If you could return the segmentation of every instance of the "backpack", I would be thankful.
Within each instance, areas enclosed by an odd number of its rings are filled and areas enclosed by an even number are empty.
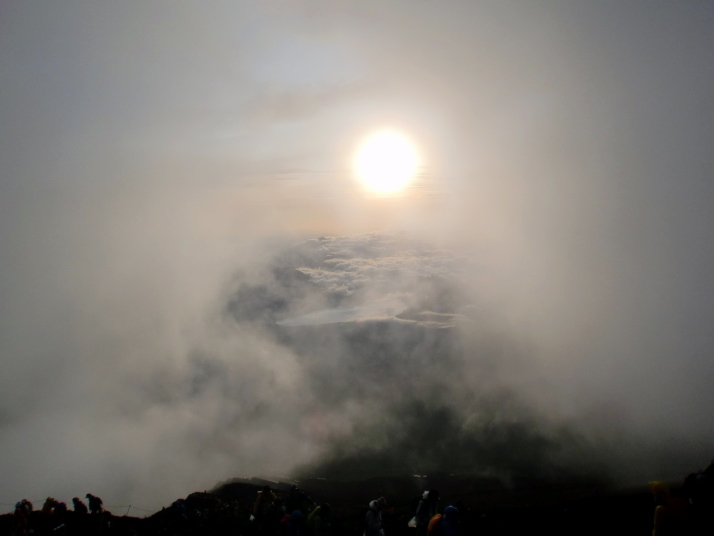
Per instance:
[[[442,533],[442,528],[441,524],[442,518],[442,514],[437,514],[432,517],[428,525],[427,532],[427,536],[440,536]]]

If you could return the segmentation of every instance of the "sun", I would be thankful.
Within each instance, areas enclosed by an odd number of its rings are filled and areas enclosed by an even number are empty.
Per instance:
[[[414,178],[419,164],[419,156],[415,147],[406,136],[395,130],[381,130],[368,136],[355,153],[353,165],[355,174],[367,189],[375,193],[385,194],[399,192]]]

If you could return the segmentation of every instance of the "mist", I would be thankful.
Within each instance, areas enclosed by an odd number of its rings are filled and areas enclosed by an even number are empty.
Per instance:
[[[74,1],[62,5],[6,1],[0,8],[0,288],[0,503],[99,494],[109,508],[131,504],[148,512],[233,476],[358,478],[384,474],[471,473],[499,477],[593,475],[625,484],[680,477],[705,465],[714,454],[712,412],[713,227],[714,112],[709,101],[714,87],[712,8],[710,4],[461,2],[321,3],[111,4]],[[401,194],[381,198],[363,191],[352,177],[349,158],[363,135],[384,125],[396,125],[413,137],[424,162],[417,179]]]

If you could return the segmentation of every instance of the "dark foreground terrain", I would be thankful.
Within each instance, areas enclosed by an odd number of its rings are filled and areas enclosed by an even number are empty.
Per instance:
[[[414,514],[415,499],[423,490],[433,488],[441,490],[440,506],[457,505],[461,514],[461,534],[493,535],[522,534],[544,530],[550,535],[613,535],[644,536],[651,534],[654,504],[644,484],[640,489],[616,489],[594,482],[581,481],[559,482],[520,481],[507,486],[496,480],[471,477],[384,478],[348,483],[316,479],[299,481],[299,489],[291,491],[292,483],[251,479],[236,479],[222,483],[210,492],[196,492],[146,518],[116,516],[107,512],[96,515],[79,515],[72,511],[61,514],[32,512],[24,529],[19,528],[12,513],[0,516],[0,535],[20,534],[75,535],[193,535],[204,534],[221,535],[286,534],[286,526],[276,521],[273,526],[261,529],[249,519],[257,493],[267,484],[289,509],[297,505],[306,514],[318,504],[328,502],[332,508],[330,535],[362,535],[362,520],[369,501],[384,495],[390,505],[383,515],[385,534],[389,536],[415,534],[406,524]],[[310,534],[306,527],[300,534]]]

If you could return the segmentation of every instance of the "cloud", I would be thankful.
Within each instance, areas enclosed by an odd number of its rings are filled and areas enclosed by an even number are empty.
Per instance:
[[[483,268],[484,263],[416,239],[382,233],[310,239],[273,257],[271,276],[255,288],[245,284],[230,299],[228,309],[240,323],[257,321],[300,360],[319,415],[331,424],[322,426],[322,434],[332,440],[318,446],[319,457],[301,467],[304,474],[354,476],[384,470],[427,472],[420,453],[430,451],[428,471],[481,471],[507,478],[527,472],[532,475],[599,474],[627,483],[646,476],[648,470],[663,463],[650,439],[662,431],[633,425],[637,416],[623,399],[605,400],[593,394],[593,379],[570,374],[542,336],[533,338],[525,323],[514,329],[510,311],[492,307],[495,288],[504,288],[504,275]],[[667,448],[682,455],[677,467],[685,467],[692,455],[664,440]],[[449,445],[440,456],[428,442],[438,430],[439,444]],[[590,394],[571,407],[566,401],[578,390]],[[259,302],[249,298],[255,293],[269,297]],[[422,430],[413,413],[423,415]],[[504,456],[505,443],[512,447]]]
[[[301,472],[336,478],[377,476],[379,471],[409,474],[433,471],[472,472],[508,477],[528,469],[534,473],[585,470],[577,458],[588,441],[566,422],[539,412],[535,405],[528,408],[528,394],[517,395],[514,378],[533,366],[520,361],[520,374],[515,374],[508,335],[489,328],[473,302],[479,295],[473,284],[475,261],[419,240],[380,233],[311,239],[274,257],[271,280],[251,289],[244,284],[232,297],[227,309],[240,324],[260,322],[278,341],[296,355],[307,381],[304,387],[314,400],[312,415],[321,423],[315,459],[302,465]],[[291,312],[305,308],[308,303],[316,310],[294,317]],[[511,454],[503,455],[504,441],[512,445]],[[540,463],[528,459],[540,455]]]

